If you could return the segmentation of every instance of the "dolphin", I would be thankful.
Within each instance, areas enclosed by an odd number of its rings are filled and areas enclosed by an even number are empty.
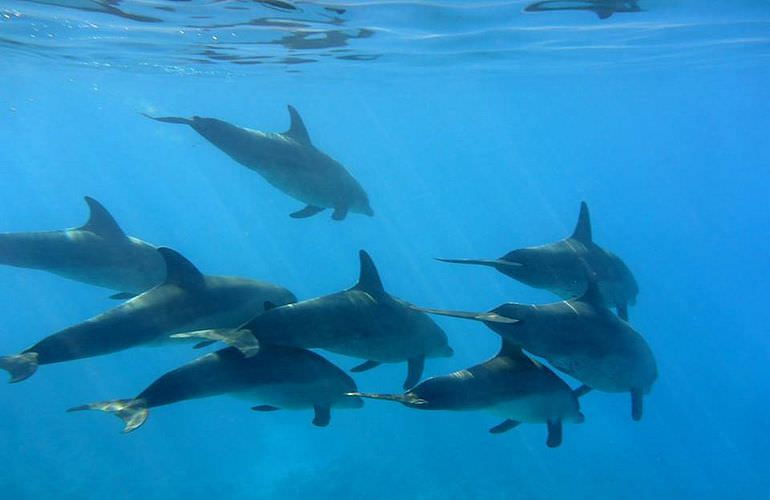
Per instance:
[[[506,303],[486,313],[466,312],[419,308],[423,312],[481,321],[507,341],[520,346],[531,354],[544,358],[556,368],[582,382],[586,387],[606,392],[630,392],[632,403],[632,419],[639,420],[642,416],[644,394],[648,393],[657,377],[657,367],[652,351],[642,336],[631,327],[629,323],[620,319],[604,306],[595,280],[590,279],[586,293],[575,299],[543,305]]]
[[[141,22],[157,23],[163,21],[162,19],[134,14],[126,12],[115,6],[120,4],[120,0],[28,0],[35,3],[43,4],[75,9],[88,12],[93,12],[110,14],[130,20]]]
[[[604,302],[617,308],[618,314],[623,320],[628,320],[628,304],[635,304],[639,286],[627,265],[617,256],[605,250],[593,242],[589,211],[586,203],[582,202],[577,223],[572,235],[565,239],[550,244],[513,250],[502,257],[493,260],[473,259],[437,259],[444,262],[481,265],[491,267],[508,276],[533,287],[547,290],[565,299],[581,295],[586,290],[586,267],[596,275]]]
[[[334,209],[332,219],[342,220],[351,212],[374,216],[367,195],[360,185],[341,164],[318,149],[313,145],[302,119],[294,107],[288,106],[291,122],[289,130],[283,133],[265,132],[242,128],[218,119],[194,116],[190,119],[175,117],[155,117],[145,114],[148,118],[163,122],[189,125],[202,136],[237,162],[259,173],[267,182],[292,197],[307,204],[304,208],[289,215],[294,218],[304,218],[312,216],[327,208]]]
[[[526,356],[519,347],[503,340],[500,352],[494,357],[478,365],[446,375],[427,379],[403,394],[379,394],[352,392],[350,396],[397,401],[411,408],[427,410],[486,411],[505,417],[504,421],[490,429],[490,433],[499,434],[512,429],[522,423],[546,423],[548,428],[547,447],[558,447],[562,441],[562,421],[582,423],[584,418],[579,410],[578,395],[570,387],[548,368]]]
[[[110,213],[96,200],[86,195],[85,199],[90,211],[88,222],[78,228],[41,232],[0,233],[0,264],[44,270],[74,280],[119,291],[115,298],[126,298],[145,291],[162,282],[166,271],[163,259],[155,246],[125,234]]]
[[[49,364],[108,354],[133,347],[163,344],[171,334],[192,330],[211,328],[235,328],[262,310],[265,301],[285,304],[297,300],[292,293],[278,285],[237,277],[205,276],[190,262],[178,253],[168,248],[159,248],[159,252],[165,260],[167,275],[163,283],[101,314],[51,335],[16,355],[0,356],[0,367],[10,373],[12,382],[19,382],[31,376],[40,364]]]
[[[360,261],[360,278],[355,286],[341,292],[278,307],[266,306],[267,310],[242,326],[240,331],[222,330],[177,334],[173,337],[185,338],[198,337],[244,346],[244,333],[255,342],[277,344],[305,348],[318,348],[353,357],[362,358],[368,360],[353,368],[352,372],[361,372],[374,368],[382,363],[408,362],[408,372],[404,385],[405,389],[414,386],[421,379],[425,359],[431,357],[450,357],[453,353],[445,333],[427,315],[416,310],[407,302],[390,295],[385,291],[376,268],[370,256],[362,249],[359,253]],[[257,347],[253,345],[251,350],[244,350],[245,355],[257,351]]]
[[[93,403],[72,408],[66,411],[99,410],[114,414],[123,420],[125,425],[123,432],[130,432],[141,426],[147,420],[149,409],[188,400],[227,394],[244,399],[264,403],[251,409],[258,411],[313,409],[315,413],[313,424],[317,426],[329,425],[331,408],[359,408],[363,406],[362,400],[346,398],[344,394],[356,390],[356,384],[350,376],[321,356],[311,351],[289,347],[264,345],[256,355],[246,358],[236,347],[229,347],[203,356],[161,376],[134,398]]]
[[[542,0],[529,5],[524,10],[528,12],[561,11],[575,10],[576,11],[590,11],[594,13],[601,19],[609,18],[612,14],[617,13],[641,12],[642,10],[638,5],[638,0]]]

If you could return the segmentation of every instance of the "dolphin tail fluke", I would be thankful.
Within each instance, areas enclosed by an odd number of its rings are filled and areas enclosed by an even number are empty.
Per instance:
[[[410,393],[402,394],[386,394],[372,393],[350,392],[345,394],[345,396],[392,401],[398,402],[407,405],[415,405],[426,404],[427,402],[417,397]]]
[[[6,370],[11,376],[9,382],[14,383],[22,381],[34,374],[38,367],[38,354],[34,352],[27,352],[23,354],[3,356],[0,357],[0,368]]]
[[[84,405],[68,409],[69,412],[88,410],[97,410],[111,413],[123,420],[125,425],[123,431],[125,433],[131,432],[141,426],[147,419],[149,412],[146,403],[143,399],[125,399],[118,400],[99,402]]]
[[[153,120],[154,120],[166,123],[182,124],[191,125],[193,124],[193,120],[185,118],[179,117],[155,117],[146,113],[140,113],[144,116]]]
[[[222,342],[228,345],[236,348],[247,358],[252,357],[258,353],[260,349],[259,342],[249,329],[210,329],[170,335],[170,337],[176,339],[204,339],[198,345],[204,346],[214,342]]]
[[[437,309],[420,307],[411,305],[411,308],[420,312],[451,317],[476,320],[478,321],[487,322],[513,324],[518,323],[520,320],[506,317],[494,312],[475,312],[457,311]]]

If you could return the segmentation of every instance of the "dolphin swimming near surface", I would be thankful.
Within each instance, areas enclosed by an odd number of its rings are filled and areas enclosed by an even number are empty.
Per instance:
[[[166,271],[163,259],[155,246],[125,234],[110,213],[97,201],[89,196],[84,198],[90,209],[89,221],[77,228],[40,232],[0,233],[0,264],[44,270],[74,280],[119,291],[117,297],[122,298],[143,292],[162,282]]]
[[[106,13],[127,19],[140,22],[163,22],[158,18],[128,13],[116,7],[121,3],[120,0],[27,0],[34,3],[51,5],[75,9],[88,12]]]
[[[630,392],[632,403],[632,419],[641,420],[643,409],[643,395],[648,393],[657,377],[657,367],[652,351],[642,336],[631,327],[629,323],[620,319],[604,306],[595,280],[589,279],[588,289],[581,297],[561,302],[542,305],[531,305],[511,303],[504,304],[486,313],[465,312],[423,308],[417,309],[430,313],[481,321],[507,341],[520,346],[531,354],[544,358],[557,369],[575,378],[586,386],[585,390],[595,389],[606,392]]]
[[[362,400],[345,397],[346,393],[356,390],[356,384],[350,376],[321,356],[308,350],[282,346],[263,345],[257,354],[247,358],[236,347],[229,347],[203,356],[163,375],[134,398],[93,403],[69,409],[68,411],[99,410],[115,414],[125,422],[124,432],[130,432],[141,426],[147,418],[149,409],[183,401],[227,394],[252,401],[264,403],[251,409],[258,411],[313,409],[316,414],[312,424],[325,427],[330,421],[330,408],[361,408],[363,404]]]
[[[547,446],[558,447],[562,440],[562,421],[582,423],[585,417],[580,413],[577,394],[551,370],[525,355],[520,348],[503,340],[500,352],[494,357],[478,365],[446,375],[427,379],[403,394],[377,394],[353,392],[351,396],[397,401],[411,408],[427,410],[486,411],[502,416],[505,420],[489,430],[495,434],[508,431],[522,423],[546,423],[548,429]]]
[[[349,356],[368,360],[351,371],[360,372],[374,368],[382,363],[408,362],[408,373],[403,388],[411,387],[421,380],[425,358],[451,356],[453,352],[444,333],[429,316],[416,310],[407,302],[390,295],[385,291],[374,263],[368,254],[362,250],[360,255],[360,278],[355,286],[344,291],[278,307],[267,306],[265,312],[256,316],[237,331],[192,332],[173,335],[180,338],[201,337],[209,341],[218,340],[241,347],[248,347],[247,337],[257,344],[267,343],[306,348],[318,348]],[[251,350],[243,349],[245,354],[258,351],[258,346],[251,346]]]
[[[192,263],[176,252],[167,248],[159,248],[159,252],[165,260],[167,275],[163,283],[142,294],[90,319],[49,336],[16,355],[0,356],[0,367],[10,373],[12,382],[19,382],[31,376],[40,364],[49,364],[102,355],[140,346],[162,345],[170,334],[192,330],[215,328],[235,328],[263,310],[265,301],[284,304],[297,300],[292,293],[277,285],[238,277],[204,276]]]
[[[177,117],[155,117],[145,114],[148,118],[163,122],[189,125],[202,136],[237,162],[257,172],[272,185],[290,196],[307,204],[305,208],[289,215],[294,218],[304,218],[312,216],[327,208],[333,209],[332,219],[342,220],[351,212],[374,216],[367,194],[353,176],[338,162],[315,147],[299,114],[294,107],[288,106],[291,122],[289,130],[283,133],[265,132],[242,128],[221,120],[194,116],[190,119]]]
[[[617,13],[641,12],[642,10],[638,5],[638,0],[542,0],[529,5],[524,10],[528,12],[563,11],[573,10],[576,11],[589,11],[593,12],[601,19],[609,18],[612,14]]]
[[[617,308],[618,314],[623,320],[628,320],[628,305],[635,303],[638,290],[636,280],[627,265],[617,256],[605,250],[593,242],[589,211],[586,203],[582,201],[578,221],[572,235],[565,239],[550,244],[513,250],[502,257],[493,260],[473,259],[437,259],[444,262],[490,266],[508,276],[533,287],[550,291],[565,299],[580,296],[586,290],[586,267],[596,276],[604,302]]]

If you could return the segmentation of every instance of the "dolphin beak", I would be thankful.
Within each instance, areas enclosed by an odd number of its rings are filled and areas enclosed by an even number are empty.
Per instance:
[[[458,311],[446,310],[420,307],[418,306],[410,305],[409,307],[414,310],[425,313],[453,317],[458,318],[475,320],[485,322],[509,324],[515,324],[520,322],[520,320],[506,317],[494,312],[482,312],[478,313],[474,312]]]
[[[523,264],[499,259],[459,259],[439,258],[435,259],[442,262],[461,264],[479,265],[497,268],[504,267],[523,267]]]

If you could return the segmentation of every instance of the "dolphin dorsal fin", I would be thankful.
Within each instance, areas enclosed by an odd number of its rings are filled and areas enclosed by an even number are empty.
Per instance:
[[[190,288],[203,287],[205,282],[203,274],[187,259],[177,252],[169,248],[163,247],[157,249],[165,261],[166,267],[166,278],[163,284],[173,284],[185,288]]]
[[[90,213],[88,221],[78,229],[88,231],[105,237],[120,238],[126,238],[125,234],[112,216],[100,202],[86,195],[84,198],[90,209]]]
[[[359,253],[360,261],[360,274],[358,283],[354,288],[371,293],[386,293],[383,286],[377,269],[373,261],[367,252],[361,249]]]
[[[604,303],[603,297],[599,288],[598,279],[595,273],[588,268],[587,264],[584,264],[585,268],[586,290],[575,300],[589,304],[603,307]]]
[[[514,358],[518,358],[524,355],[522,351],[522,347],[516,344],[507,341],[502,338],[500,351],[499,351],[497,356],[504,356]]]
[[[499,358],[503,357],[508,359],[508,367],[515,369],[523,368],[526,369],[534,365],[537,366],[537,362],[533,360],[524,353],[521,346],[505,340],[503,339],[501,343],[501,347],[496,357]]]
[[[308,132],[301,117],[297,111],[292,105],[288,105],[288,109],[291,121],[289,130],[282,134],[290,137],[298,142],[307,145],[312,145]]]
[[[580,241],[581,243],[588,244],[592,243],[592,233],[589,210],[587,205],[585,202],[581,202],[580,212],[577,223],[571,238]]]

